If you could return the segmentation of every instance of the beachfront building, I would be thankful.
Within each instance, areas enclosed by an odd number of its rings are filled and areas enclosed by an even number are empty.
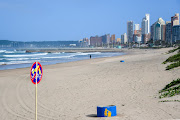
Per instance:
[[[134,30],[140,30],[139,24],[135,24],[134,26]]]
[[[180,25],[174,25],[172,28],[172,43],[178,43],[179,45],[180,41]]]
[[[110,34],[106,34],[102,36],[102,40],[103,44],[109,44],[110,42]]]
[[[133,37],[133,41],[136,43],[140,43],[141,41],[141,34],[134,34]]]
[[[116,41],[116,42],[121,43],[121,38],[117,38]]]
[[[81,47],[89,47],[90,43],[90,40],[88,38],[84,38],[79,40],[80,46]]]
[[[141,25],[142,30],[141,31],[141,41],[143,44],[147,43],[148,40],[149,42],[150,36],[150,15],[149,14],[145,14],[145,16],[142,20]]]
[[[141,37],[141,42],[142,44],[146,44],[150,39],[150,33],[148,34],[142,34]]]
[[[166,25],[165,24],[161,26],[161,33],[162,31],[161,35],[161,39],[164,43],[165,41],[166,29]]]
[[[97,34],[95,37],[91,36],[90,39],[90,45],[95,47],[102,46],[102,37],[99,37]]]
[[[121,44],[127,44],[127,34],[125,33],[121,35]]]
[[[179,25],[179,13],[176,13],[174,17],[173,15],[171,18],[171,28],[176,25]]]
[[[176,26],[174,29],[174,30],[173,32],[173,28],[174,26],[179,25],[179,13],[176,13],[175,15],[171,17],[171,45],[174,44],[174,43],[176,39],[176,35],[174,35],[178,32],[175,31],[177,28]],[[176,33],[173,33],[174,31]]]
[[[153,40],[154,40],[154,25],[155,23],[151,25],[151,32],[150,39]]]
[[[127,37],[128,43],[132,43],[133,41],[133,21],[128,21],[127,24]]]
[[[167,44],[171,44],[171,21],[166,21],[166,26],[165,30],[166,28],[165,33],[165,40]]]
[[[111,43],[114,43],[115,41],[115,34],[111,35]]]
[[[142,34],[149,34],[150,32],[150,15],[148,14],[147,13],[143,19],[142,18],[141,26],[142,30]]]
[[[165,39],[164,35],[165,33],[164,29],[166,28],[163,28],[163,25],[165,25],[165,21],[161,18],[159,18],[151,27],[151,34],[154,35],[150,37],[153,38],[153,41],[162,40],[164,36]]]
[[[134,30],[133,38],[133,42],[138,43],[142,42],[141,41],[141,30]]]
[[[138,43],[142,42],[141,41],[141,31],[139,27],[138,27],[137,28],[137,24],[135,24],[136,26],[135,25],[136,29],[134,31],[133,38],[133,42]],[[139,26],[139,23],[138,25]]]

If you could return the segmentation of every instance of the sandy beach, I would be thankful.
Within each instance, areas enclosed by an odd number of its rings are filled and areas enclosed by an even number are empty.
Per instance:
[[[180,102],[158,102],[164,99],[159,99],[159,95],[158,91],[162,89],[167,84],[175,79],[180,78],[180,67],[169,71],[165,71],[166,65],[161,63],[173,54],[163,54],[172,48],[154,49],[142,50],[137,49],[126,50],[127,55],[119,56],[108,58],[100,58],[59,64],[42,66],[43,68],[43,76],[42,80],[38,85],[38,120],[92,120],[94,119],[103,120],[175,120],[180,119]],[[34,120],[35,116],[35,86],[30,79],[30,68],[20,68],[22,69],[4,70],[0,71],[0,120]],[[96,107],[106,105],[117,105],[117,116],[109,118],[100,118],[96,117]],[[180,100],[180,96],[179,95],[172,98],[164,98],[167,99],[176,99]],[[125,62],[121,64],[120,60],[124,60]]]

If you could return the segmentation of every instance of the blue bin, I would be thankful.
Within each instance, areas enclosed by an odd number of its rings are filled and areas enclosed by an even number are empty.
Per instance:
[[[117,115],[116,110],[116,106],[114,105],[109,105],[111,106],[107,106],[103,107],[97,106],[97,117],[112,117]]]

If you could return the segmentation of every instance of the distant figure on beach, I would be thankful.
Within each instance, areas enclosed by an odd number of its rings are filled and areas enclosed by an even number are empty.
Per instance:
[[[90,58],[91,60],[91,56],[90,54]]]

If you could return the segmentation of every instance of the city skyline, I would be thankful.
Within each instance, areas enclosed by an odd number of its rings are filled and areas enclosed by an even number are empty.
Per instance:
[[[150,14],[150,26],[155,22],[156,22],[158,18],[162,17],[164,21],[170,21],[172,16],[176,13],[179,13],[180,9],[179,7],[180,3],[178,0],[174,0],[169,3],[164,1],[163,3],[160,1],[148,1],[148,6],[144,5],[147,4],[147,1],[139,0],[138,2],[130,0],[121,2],[116,0],[112,1],[83,1],[79,0],[78,2],[70,1],[64,2],[55,1],[51,2],[43,1],[37,1],[25,2],[21,0],[17,2],[10,0],[6,1],[2,0],[0,7],[0,14],[1,18],[0,22],[1,24],[0,36],[0,40],[7,39],[5,40],[26,41],[46,41],[69,40],[78,40],[85,37],[90,38],[91,36],[109,34],[115,34],[116,38],[120,38],[122,34],[126,33],[127,29],[126,25],[127,21],[133,21],[134,24],[138,24],[141,26],[142,19],[147,13]],[[133,5],[137,5],[136,9],[133,8]],[[112,15],[116,16],[113,18],[110,16]],[[128,4],[128,9],[126,9],[127,7]],[[128,3],[131,2],[131,4]],[[156,9],[159,8],[159,10]]]

